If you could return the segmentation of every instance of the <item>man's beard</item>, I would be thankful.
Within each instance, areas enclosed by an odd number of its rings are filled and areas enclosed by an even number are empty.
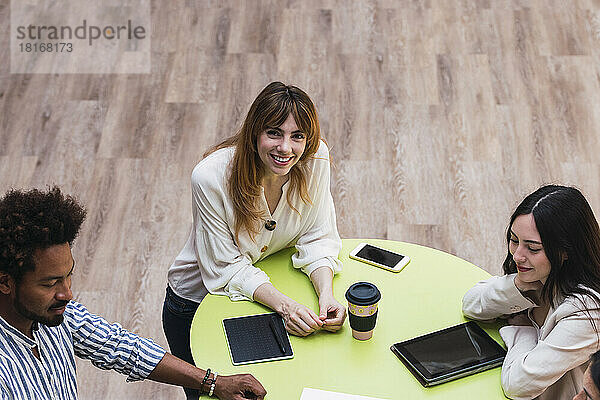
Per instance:
[[[21,302],[18,289],[17,291],[14,306],[18,313],[24,317],[35,322],[40,323],[47,326],[52,327],[62,324],[64,318],[64,314],[60,314],[52,316],[46,316],[40,315],[30,310]],[[64,304],[57,304],[54,306],[60,306],[68,304],[68,302],[64,302]]]

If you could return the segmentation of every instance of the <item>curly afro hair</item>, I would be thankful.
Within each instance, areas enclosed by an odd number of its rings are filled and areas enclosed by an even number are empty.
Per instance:
[[[58,187],[54,186],[45,192],[35,189],[27,191],[11,190],[0,200],[0,270],[20,282],[25,272],[35,269],[33,254],[38,249],[44,249],[54,245],[67,243],[71,245],[79,233],[80,227],[86,216],[86,211],[72,196],[64,196]]]

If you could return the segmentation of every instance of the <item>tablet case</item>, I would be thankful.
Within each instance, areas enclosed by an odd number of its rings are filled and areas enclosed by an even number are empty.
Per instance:
[[[390,349],[402,362],[423,387],[429,387],[488,370],[502,365],[507,351],[503,348],[494,340],[480,327],[473,320],[465,323],[447,328],[392,345]],[[450,370],[448,372],[432,378],[428,378],[421,373],[416,365],[412,362],[413,355],[404,355],[402,349],[405,344],[436,336],[443,338],[443,333],[459,329],[467,326],[471,331],[475,331],[484,339],[489,342],[488,344],[496,350],[496,355],[490,355],[486,361],[473,365],[464,366],[460,369]]]
[[[233,365],[239,365],[293,358],[293,352],[287,331],[285,329],[282,318],[276,313],[269,313],[224,319],[223,324],[225,334],[231,358]],[[276,331],[278,334],[285,351],[282,351],[281,347],[276,337]],[[273,323],[273,328],[271,325],[271,319]]]

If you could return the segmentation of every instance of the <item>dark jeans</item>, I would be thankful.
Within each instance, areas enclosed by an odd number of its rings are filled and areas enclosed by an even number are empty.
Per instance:
[[[172,354],[181,359],[193,365],[194,363],[190,348],[190,330],[193,317],[200,303],[198,303],[179,297],[167,285],[165,300],[163,306],[162,318],[163,328],[166,337]],[[195,400],[199,398],[199,390],[184,388],[185,393],[188,400]]]

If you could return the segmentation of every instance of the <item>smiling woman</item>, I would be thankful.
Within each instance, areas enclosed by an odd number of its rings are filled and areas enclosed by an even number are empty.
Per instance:
[[[284,123],[279,127],[269,127],[260,133],[257,140],[257,152],[263,164],[264,179],[268,179],[277,181],[283,179],[303,154],[306,146],[306,136],[298,127],[292,114],[289,114]]]
[[[510,236],[509,243],[509,251],[516,266],[517,274],[515,278],[517,287],[523,290],[528,289],[535,290],[539,288],[546,282],[551,270],[551,264],[546,255],[543,247],[539,233],[532,213],[524,215],[520,215],[516,217],[509,231]]]
[[[187,242],[169,269],[167,293],[163,310],[163,327],[172,352],[187,361],[193,362],[189,346],[191,321],[199,303],[209,293],[229,296],[233,300],[253,300],[263,303],[283,316],[287,331],[303,337],[321,329],[335,331],[340,330],[345,318],[345,308],[333,297],[332,276],[342,268],[337,257],[342,244],[336,226],[335,210],[330,190],[330,168],[328,147],[321,139],[316,109],[307,94],[297,87],[274,82],[264,88],[252,104],[238,133],[207,151],[192,173],[193,226]],[[292,258],[294,266],[310,277],[319,299],[319,308],[316,312],[284,295],[271,285],[268,276],[252,264],[279,250],[294,245],[298,251]],[[187,391],[188,397],[193,397],[194,393]]]
[[[550,184],[537,190],[524,199],[511,216],[507,236],[508,251],[503,267],[505,275],[480,282],[466,293],[463,299],[463,311],[466,316],[477,319],[507,318],[509,325],[501,328],[500,333],[509,351],[502,367],[502,385],[507,398],[569,400],[582,390],[582,383],[589,357],[600,347],[597,323],[600,319],[600,229],[589,204],[578,189]]]

